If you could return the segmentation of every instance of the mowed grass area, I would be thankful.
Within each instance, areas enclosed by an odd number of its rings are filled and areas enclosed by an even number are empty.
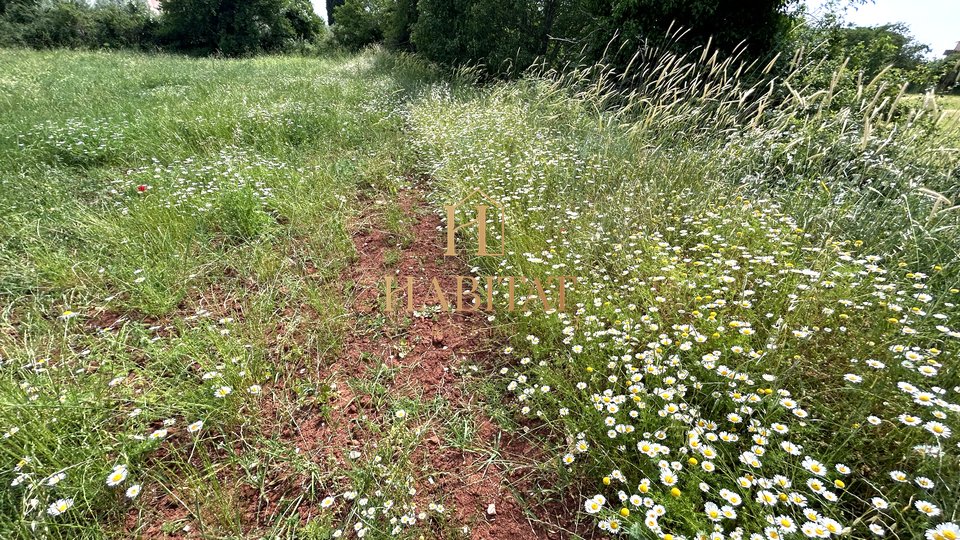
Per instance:
[[[959,110],[960,112],[960,95],[942,95],[937,97],[939,106],[945,111],[951,114],[956,115]]]
[[[280,438],[277,417],[294,423],[298,407],[324,405],[329,390],[317,376],[321,367],[339,354],[349,289],[338,277],[355,255],[345,222],[358,212],[358,190],[390,190],[405,166],[399,106],[409,90],[433,76],[416,62],[376,54],[330,59],[268,58],[226,61],[143,55],[0,50],[0,395],[0,537],[94,538],[187,533],[211,537],[237,537],[264,523],[263,534],[328,537],[332,529],[297,515],[300,505],[319,507],[333,476],[300,453],[293,438]]]
[[[946,95],[937,97],[938,106],[942,109],[943,115],[943,122],[956,132],[960,132],[960,96],[956,95]]]
[[[936,94],[932,95],[924,94],[910,94],[903,100],[908,107],[914,107],[923,109],[929,114],[935,115],[939,125],[945,132],[957,134],[960,133],[960,96],[949,94]]]

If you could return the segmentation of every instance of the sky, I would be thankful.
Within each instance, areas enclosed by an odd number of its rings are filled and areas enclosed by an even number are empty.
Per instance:
[[[311,0],[314,10],[317,13],[326,21],[326,0]]]
[[[869,0],[866,4],[846,10],[846,20],[856,25],[866,26],[898,22],[903,22],[910,26],[915,39],[932,47],[931,57],[940,57],[945,49],[953,49],[960,37],[960,0]],[[326,14],[325,0],[311,0],[316,12],[325,18]],[[826,0],[804,0],[813,13],[817,13]]]
[[[859,26],[873,26],[889,23],[902,22],[908,25],[917,41],[931,46],[931,57],[940,57],[946,49],[953,49],[960,40],[960,0],[874,0],[856,8],[848,8],[844,16],[847,21]],[[816,13],[825,2],[821,0],[805,0],[812,13]]]

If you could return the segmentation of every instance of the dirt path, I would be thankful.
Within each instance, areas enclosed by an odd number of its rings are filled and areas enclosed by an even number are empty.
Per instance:
[[[539,492],[537,466],[547,458],[524,437],[501,431],[486,413],[486,405],[465,378],[474,371],[480,380],[493,370],[495,340],[486,313],[385,313],[383,286],[385,275],[415,276],[414,297],[422,301],[433,299],[430,278],[438,277],[444,291],[455,292],[457,275],[469,275],[468,267],[456,257],[444,257],[441,219],[425,205],[423,192],[416,188],[376,200],[361,201],[362,213],[348,226],[358,257],[340,276],[350,302],[340,354],[333,359],[290,367],[316,388],[316,393],[305,400],[290,379],[264,388],[267,396],[251,414],[266,436],[293,450],[303,462],[296,467],[283,458],[273,462],[259,487],[243,481],[241,471],[229,469],[227,499],[243,516],[237,525],[246,534],[271,530],[279,519],[292,519],[304,526],[333,517],[332,529],[339,527],[349,503],[326,511],[319,500],[357,489],[348,479],[361,463],[349,456],[354,453],[368,457],[397,442],[384,431],[393,424],[391,405],[400,400],[437,408],[434,412],[409,421],[404,460],[415,491],[416,512],[424,512],[432,503],[443,502],[443,519],[420,524],[425,538],[493,540],[519,540],[570,537],[567,508],[525,510],[513,494],[524,496]],[[202,532],[182,525],[197,524],[189,503],[169,494],[156,494],[144,533],[151,538],[191,538]],[[278,328],[277,333],[292,332],[300,342],[311,323],[292,329]],[[133,511],[127,516],[128,530],[135,528],[139,516]],[[457,438],[450,435],[457,426],[469,427]],[[330,314],[309,312],[318,320]],[[342,537],[354,537],[349,529]]]
[[[483,364],[482,356],[490,346],[490,330],[484,314],[441,313],[433,317],[414,317],[407,330],[406,349],[402,355],[395,340],[383,335],[373,337],[357,336],[349,340],[346,352],[347,359],[355,359],[364,353],[378,355],[401,367],[394,391],[428,400],[438,396],[446,400],[457,415],[470,415],[473,424],[477,426],[476,443],[487,447],[502,436],[480,409],[475,397],[465,392],[463,382],[458,375],[462,360]],[[442,425],[432,425],[425,434],[414,458],[433,471],[434,484],[418,479],[421,492],[430,497],[453,496],[456,521],[470,526],[470,538],[537,538],[536,534],[508,489],[508,480],[502,467],[477,453],[443,445]],[[455,291],[455,275],[468,275],[468,270],[460,259],[442,256],[440,218],[424,209],[421,192],[411,190],[402,194],[399,201],[405,216],[412,221],[412,243],[399,251],[399,258],[388,266],[385,260],[386,250],[395,250],[396,244],[391,235],[374,228],[354,234],[354,242],[360,257],[352,273],[358,292],[354,307],[357,313],[366,314],[381,310],[383,276],[397,270],[401,276],[417,276],[414,287],[414,298],[431,298],[427,278],[438,277],[445,291]],[[512,447],[499,450],[521,456],[532,450],[515,441]]]
[[[343,278],[355,284],[351,317],[354,328],[362,328],[365,322],[386,318],[397,325],[384,324],[381,331],[356,331],[347,336],[341,358],[328,369],[327,377],[335,382],[338,391],[329,422],[324,422],[313,435],[325,448],[352,448],[376,443],[376,435],[362,430],[358,419],[374,412],[371,397],[352,390],[346,380],[383,366],[397,371],[387,391],[393,395],[428,401],[439,398],[449,406],[448,418],[439,418],[425,425],[411,461],[420,467],[415,473],[418,507],[426,506],[429,501],[446,500],[458,538],[464,535],[473,539],[529,539],[549,536],[529,521],[511,491],[523,488],[508,473],[509,463],[530,461],[534,448],[501,432],[486,415],[477,396],[466,390],[461,375],[467,364],[485,366],[491,346],[491,331],[484,313],[439,313],[428,316],[384,312],[383,285],[385,275],[415,276],[414,298],[421,299],[433,298],[428,279],[438,277],[445,291],[455,291],[455,276],[469,274],[463,262],[453,257],[444,257],[439,217],[425,208],[421,190],[411,189],[400,193],[398,200],[366,202],[372,210],[350,226],[358,258]],[[449,418],[457,418],[475,427],[470,449],[446,444],[444,431]],[[405,241],[383,227],[376,208],[398,203],[405,220]],[[444,531],[436,531],[439,537],[447,536]]]

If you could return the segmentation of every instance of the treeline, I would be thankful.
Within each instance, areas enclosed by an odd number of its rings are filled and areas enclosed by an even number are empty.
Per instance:
[[[434,61],[445,64],[482,64],[487,72],[495,74],[516,74],[540,59],[553,67],[598,60],[626,67],[643,42],[668,42],[671,47],[692,48],[710,41],[717,50],[729,52],[741,47],[753,55],[761,56],[775,49],[792,21],[787,9],[793,0],[371,0],[328,0],[333,32],[338,42],[348,48],[357,49],[374,42],[381,42],[390,47],[412,50]],[[670,28],[683,30],[667,37]]]
[[[751,54],[763,55],[772,49],[790,22],[786,9],[792,0],[327,0],[328,15],[339,46],[354,50],[376,42],[391,48],[415,51],[436,62],[453,65],[475,64],[496,75],[518,74],[538,59],[557,65],[573,61],[599,59],[626,64],[641,41],[661,39],[671,24],[686,31],[675,39],[678,46],[697,46],[710,38],[718,49],[729,51],[742,43]],[[160,0],[159,13],[152,12],[142,0],[96,0],[92,5],[83,0],[0,0],[0,44],[39,47],[157,47],[235,55],[286,50],[297,44],[322,43],[328,33],[321,19],[314,13],[309,0]]]
[[[709,43],[711,54],[733,55],[765,62],[777,57],[784,63],[799,51],[819,50],[829,69],[820,70],[827,78],[839,67],[868,81],[881,74],[894,85],[907,84],[913,92],[934,88],[943,93],[960,91],[960,55],[929,62],[925,56],[930,49],[914,40],[904,25],[894,24],[872,27],[848,27],[831,14],[814,21],[806,16],[798,0],[326,0],[330,29],[313,11],[310,0],[160,0],[158,12],[151,10],[143,0],[98,0],[91,5],[82,0],[0,0],[0,46],[164,49],[201,54],[246,55],[268,52],[315,52],[336,46],[354,51],[378,42],[389,49],[414,52],[434,62],[450,66],[473,65],[489,76],[514,76],[536,64],[561,70],[596,62],[621,73],[636,65],[638,51],[667,47],[684,53]]]
[[[960,54],[928,61],[929,47],[916,41],[911,35],[908,27],[901,23],[864,27],[845,27],[832,17],[828,17],[815,26],[801,26],[798,34],[808,47],[822,47],[825,58],[831,62],[835,68],[841,65],[852,71],[860,73],[868,81],[882,74],[893,82],[907,83],[910,91],[924,91],[932,88],[941,93],[960,93]]]
[[[307,52],[322,48],[329,39],[329,33],[324,22],[313,10],[309,0],[160,0],[159,13],[152,10],[144,0],[98,0],[93,4],[80,0],[0,0],[0,46],[21,46],[37,48],[119,48],[160,49],[201,54],[218,54],[238,56],[269,52]]]
[[[840,67],[869,81],[882,74],[891,83],[908,84],[913,92],[936,87],[940,92],[959,91],[960,56],[931,61],[925,57],[930,48],[916,41],[902,23],[862,28],[845,26],[837,16],[828,14],[815,21],[807,16],[802,5],[792,0],[342,0],[326,0],[335,39],[343,47],[355,50],[376,42],[394,49],[414,51],[433,61],[450,65],[482,65],[485,71],[494,75],[517,74],[538,61],[550,68],[563,69],[572,65],[600,62],[622,72],[644,59],[636,57],[638,51],[665,47],[684,52],[709,43],[711,50],[720,54],[764,61],[779,57],[783,65],[800,50],[817,50],[825,62],[817,71],[829,75]]]

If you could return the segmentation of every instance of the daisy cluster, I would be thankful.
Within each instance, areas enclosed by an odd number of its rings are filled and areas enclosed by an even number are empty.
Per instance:
[[[11,403],[10,414],[3,417],[2,443],[15,460],[0,473],[22,521],[34,528],[77,519],[75,505],[84,513],[104,491],[119,499],[134,500],[141,494],[150,471],[139,469],[151,453],[177,454],[196,446],[210,421],[219,426],[247,401],[257,400],[262,392],[262,372],[248,347],[234,341],[229,333],[233,318],[212,319],[209,312],[203,309],[185,317],[179,335],[165,337],[160,331],[171,331],[169,327],[129,325],[119,329],[105,328],[93,335],[71,337],[76,350],[55,359],[17,357],[5,359],[3,366],[11,381],[17,381],[17,391],[7,393]],[[174,381],[111,359],[114,346],[139,347],[139,353],[154,358],[175,358],[201,342],[216,354],[195,354]],[[111,423],[110,431],[92,447],[68,428],[86,415]],[[71,378],[81,381],[84,393],[49,385],[50,379]],[[82,323],[84,316],[68,309],[58,317],[67,328]],[[95,395],[102,410],[89,412],[90,395]],[[183,404],[165,404],[164,396],[178,395]],[[43,424],[43,437],[30,439]],[[110,412],[109,420],[102,411]]]
[[[77,484],[90,482],[85,476],[91,474],[89,463],[80,463],[60,469],[48,474],[43,470],[47,468],[42,457],[24,456],[14,466],[11,470],[13,476],[8,489],[19,498],[19,518],[35,530],[41,525],[57,519],[71,510],[75,504],[74,494],[79,492]],[[136,499],[143,490],[142,484],[133,479],[132,473],[127,464],[116,464],[102,477],[101,484],[121,495],[124,499],[131,500]],[[133,439],[154,442],[163,440],[174,431],[176,420],[171,418],[164,421],[161,428],[153,430],[147,435],[133,435]],[[203,427],[203,421],[199,420],[186,426],[185,431],[191,434],[198,434]],[[16,426],[4,432],[3,438],[8,439],[15,436],[20,431]],[[74,483],[70,476],[81,476]],[[130,412],[135,416],[140,413],[136,409]]]
[[[404,408],[395,408],[379,427],[382,437],[361,448],[353,447],[347,451],[341,469],[343,475],[336,483],[337,487],[319,502],[326,526],[325,534],[332,538],[347,537],[416,537],[418,533],[446,523],[449,513],[442,500],[417,489],[421,484],[414,475],[412,453],[421,444],[426,434],[426,425],[417,425],[417,414]],[[436,485],[434,477],[426,477],[427,484]]]
[[[478,273],[548,275],[560,267],[581,278],[573,295],[576,308],[565,313],[521,312],[510,318],[517,338],[504,352],[515,360],[501,372],[520,412],[552,428],[564,445],[555,453],[558,464],[592,478],[598,488],[579,503],[603,532],[642,538],[827,538],[835,536],[956,538],[960,465],[960,380],[956,366],[960,321],[956,304],[960,295],[940,266],[913,268],[891,256],[865,252],[864,243],[806,231],[773,200],[718,193],[706,200],[691,188],[652,185],[611,173],[604,159],[525,118],[526,113],[495,92],[481,103],[460,104],[448,96],[434,96],[439,113],[414,117],[420,147],[440,185],[435,200],[454,200],[478,186],[508,206],[508,237],[512,248],[502,260],[477,259]]]
[[[48,120],[39,124],[17,136],[17,145],[23,151],[29,153],[38,153],[71,162],[84,163],[118,155],[126,141],[125,132],[131,127],[128,120],[114,118],[71,118],[61,121]]]
[[[110,182],[105,190],[103,204],[125,213],[130,212],[130,205],[147,197],[160,199],[157,204],[165,208],[174,209],[196,215],[216,211],[218,200],[225,192],[248,189],[262,206],[266,206],[273,194],[273,185],[306,172],[277,159],[265,157],[237,147],[229,147],[219,151],[218,155],[212,158],[187,158],[164,164],[157,162],[127,170],[123,176]]]
[[[418,492],[413,486],[414,480],[411,476],[398,477],[390,472],[397,467],[384,462],[382,456],[374,456],[369,465],[365,467],[365,473],[370,475],[360,487],[369,487],[365,491],[352,489],[324,497],[319,504],[323,511],[338,517],[330,535],[334,538],[352,536],[363,538],[369,535],[377,537],[385,535],[397,536],[437,519],[444,519],[447,510],[443,504],[431,502],[422,509],[413,498]]]

